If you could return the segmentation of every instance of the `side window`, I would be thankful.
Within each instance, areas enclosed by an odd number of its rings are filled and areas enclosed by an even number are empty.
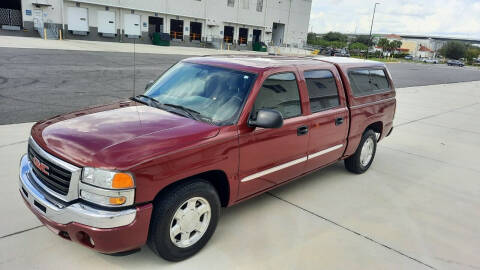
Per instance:
[[[316,70],[312,71],[305,71],[304,75],[306,82],[309,95],[311,111],[313,113],[325,110],[339,106],[339,100],[338,91],[335,79],[331,71],[327,70]]]
[[[388,81],[384,70],[380,69],[353,69],[348,72],[348,74],[352,91],[354,96],[363,96],[375,94],[377,93],[390,91],[390,85]]]
[[[279,111],[282,115],[284,119],[295,117],[301,115],[301,105],[296,77],[293,73],[289,72],[290,73],[282,73],[269,76],[264,82],[256,98],[254,105],[254,116],[259,109],[273,109]]]

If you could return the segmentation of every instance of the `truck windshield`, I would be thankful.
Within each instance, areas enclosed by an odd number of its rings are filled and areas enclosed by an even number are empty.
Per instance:
[[[217,125],[229,125],[235,123],[246,98],[256,78],[255,74],[223,68],[206,65],[196,64],[185,62],[180,62],[172,67],[166,72],[148,89],[144,95],[151,97],[163,104],[189,110],[190,111],[199,114],[198,120],[205,120]]]

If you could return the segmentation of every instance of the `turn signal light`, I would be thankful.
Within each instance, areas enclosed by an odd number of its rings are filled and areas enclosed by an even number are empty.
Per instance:
[[[134,181],[132,177],[129,174],[125,173],[116,173],[113,178],[112,181],[112,188],[119,189],[133,188],[134,186]]]
[[[126,197],[122,197],[124,196],[120,197],[109,197],[109,203],[112,205],[121,205],[125,203],[126,201]]]

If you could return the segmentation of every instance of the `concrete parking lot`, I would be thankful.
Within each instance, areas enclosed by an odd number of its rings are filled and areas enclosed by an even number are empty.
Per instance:
[[[82,269],[86,268],[133,269],[147,269],[162,267],[169,269],[480,269],[480,182],[480,160],[477,153],[480,149],[480,79],[477,72],[440,67],[419,69],[411,66],[390,66],[397,86],[398,106],[392,135],[379,144],[374,163],[367,173],[360,175],[348,173],[341,162],[231,208],[224,210],[217,231],[207,246],[197,255],[183,262],[171,263],[158,259],[146,246],[139,252],[126,256],[118,257],[100,254],[56,236],[40,223],[23,203],[18,190],[18,162],[21,155],[26,152],[26,141],[33,120],[45,116],[34,110],[36,106],[49,108],[47,103],[32,105],[28,100],[37,101],[36,89],[46,95],[63,95],[78,89],[98,89],[111,83],[118,87],[124,79],[120,70],[117,81],[111,76],[108,83],[102,83],[102,76],[96,74],[98,66],[85,63],[62,70],[52,62],[44,67],[43,73],[59,80],[77,81],[72,75],[76,67],[86,74],[92,69],[90,80],[80,77],[72,89],[66,83],[48,91],[50,80],[27,84],[37,73],[29,72],[9,79],[7,83],[23,80],[26,85],[14,88],[24,94],[13,112],[8,105],[18,101],[9,97],[11,85],[0,85],[0,109],[3,123],[16,123],[0,126],[0,177],[4,185],[0,192],[0,213],[3,217],[0,227],[0,269]],[[27,60],[50,50],[38,51],[32,55],[30,49],[23,51],[23,61],[2,63],[0,76],[4,76],[6,67],[28,70],[39,65],[37,60]],[[158,71],[146,67],[154,63],[167,65],[178,57],[166,58],[144,57],[146,77]],[[85,105],[72,96],[62,102],[64,109]],[[108,61],[107,56],[104,61],[112,69],[104,74],[114,75],[115,60]],[[86,95],[84,102],[108,102]],[[2,48],[0,54],[12,53],[16,50]],[[398,86],[419,85],[426,81],[432,85],[407,87]],[[22,111],[21,104],[31,104]],[[66,59],[59,55],[60,63]],[[446,74],[458,74],[448,78]],[[99,56],[92,53],[91,58]]]

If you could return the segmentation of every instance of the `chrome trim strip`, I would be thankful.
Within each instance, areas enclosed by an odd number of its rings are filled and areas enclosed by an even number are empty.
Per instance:
[[[113,228],[127,225],[133,222],[136,216],[136,209],[134,208],[118,211],[109,211],[96,209],[79,203],[75,203],[67,206],[56,204],[48,200],[35,186],[31,181],[35,181],[30,178],[31,165],[26,154],[21,159],[19,183],[21,190],[22,188],[28,193],[27,197],[22,190],[19,191],[25,200],[37,213],[54,222],[61,224],[66,224],[74,222],[97,228]],[[37,206],[33,203],[36,201],[45,207],[46,211],[39,210]]]
[[[394,97],[386,98],[388,99],[383,99],[367,103],[357,105],[349,107],[351,108],[349,109],[354,109],[361,108],[372,105],[374,105],[391,101],[396,99],[395,95]]]
[[[38,145],[31,136],[28,143],[40,156],[61,167],[71,172],[72,174],[70,181],[69,191],[65,196],[58,193],[52,190],[42,183],[32,172],[31,175],[36,184],[38,185],[45,191],[50,195],[61,200],[66,202],[74,200],[78,198],[78,184],[80,180],[81,172],[81,168],[75,166],[55,157],[44,150]],[[27,161],[29,162],[27,157]]]
[[[312,154],[308,155],[308,159],[311,159],[328,153],[343,147],[343,144],[341,144],[323,150]]]
[[[279,165],[263,171],[253,174],[241,179],[241,182],[246,182],[263,176],[272,173],[286,168],[306,161],[328,153],[341,148],[343,147],[343,143],[323,150],[306,156],[286,163]]]
[[[241,182],[246,182],[263,176],[269,174],[283,169],[300,163],[307,161],[307,157],[302,157],[302,158],[291,161],[278,166],[273,167],[269,169],[253,174],[242,179]]]

